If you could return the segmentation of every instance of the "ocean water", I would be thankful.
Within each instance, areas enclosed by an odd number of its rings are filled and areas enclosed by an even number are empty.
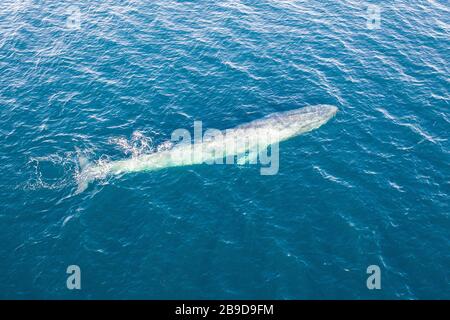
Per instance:
[[[240,0],[203,1],[145,0],[72,1],[2,0],[0,12],[0,298],[25,299],[391,299],[450,299],[450,136],[450,2],[441,0],[352,1]],[[319,104],[333,104],[340,109],[335,118],[321,128],[280,144],[280,171],[274,176],[261,176],[258,165],[203,165],[129,174],[93,182],[86,191],[76,195],[79,155],[83,154],[92,162],[122,159],[153,151],[166,142],[176,128],[192,129],[194,120],[202,120],[204,128],[227,129],[269,114]],[[81,270],[81,290],[67,290],[67,266],[78,265]],[[369,290],[366,285],[368,265],[381,267],[381,290]]]

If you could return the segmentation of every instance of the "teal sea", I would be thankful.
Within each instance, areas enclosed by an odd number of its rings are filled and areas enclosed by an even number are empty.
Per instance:
[[[450,299],[450,6],[447,0],[342,1],[258,0],[115,0],[97,1],[2,0],[0,6],[0,299]],[[192,129],[195,120],[202,120],[204,128],[226,129],[278,112],[319,104],[337,105],[339,113],[321,128],[281,143],[279,174],[264,177],[257,165],[200,165],[129,174],[96,180],[83,192],[76,195],[80,153],[92,163],[121,159],[152,152],[165,145],[176,128]],[[78,265],[81,270],[81,291],[66,288],[68,265]],[[369,265],[380,266],[381,289],[369,290],[366,284]]]

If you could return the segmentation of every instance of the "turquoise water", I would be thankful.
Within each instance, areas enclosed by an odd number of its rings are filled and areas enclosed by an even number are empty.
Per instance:
[[[17,1],[5,0],[0,5],[0,199],[0,298],[80,298],[239,299],[243,298],[288,299],[403,299],[450,298],[449,144],[450,5],[444,0],[378,2],[381,11],[379,28],[368,27],[367,4],[359,1],[176,1],[172,0],[134,1]],[[332,104],[341,111],[322,128],[280,144],[280,172],[273,176],[260,176],[259,166],[204,165],[125,175],[93,182],[85,192],[76,195],[79,153],[92,161],[121,159],[154,151],[178,128],[193,128],[193,120],[202,120],[204,128],[226,129],[277,112],[318,104]],[[66,267],[73,264],[80,265],[82,290],[66,289]],[[381,290],[366,289],[366,268],[374,263],[381,268]],[[67,21],[69,3],[77,6],[81,12],[79,28]]]

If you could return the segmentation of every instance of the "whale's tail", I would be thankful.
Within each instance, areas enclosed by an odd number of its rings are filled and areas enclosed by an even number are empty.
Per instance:
[[[104,179],[110,172],[112,166],[111,162],[102,159],[95,162],[90,162],[82,153],[77,150],[78,158],[77,156],[79,170],[76,176],[77,184],[77,189],[75,193],[76,195],[86,190],[91,182],[98,179]]]
[[[76,194],[78,194],[86,190],[89,184],[93,179],[89,173],[91,173],[89,169],[91,165],[86,157],[79,152],[79,150],[77,150],[79,171],[76,177],[77,183],[77,189],[75,193]]]
[[[90,180],[86,179],[78,179],[78,186],[76,192],[75,190],[75,194],[77,194],[81,193],[86,190],[89,184]]]

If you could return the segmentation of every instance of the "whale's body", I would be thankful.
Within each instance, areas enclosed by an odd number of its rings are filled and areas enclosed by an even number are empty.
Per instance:
[[[216,163],[225,158],[238,157],[266,148],[272,145],[318,128],[332,118],[338,110],[335,106],[327,105],[316,105],[288,111],[274,113],[260,119],[223,131],[223,135],[211,135],[202,139],[199,143],[181,143],[168,150],[138,156],[123,160],[106,162],[89,165],[85,165],[78,177],[78,192],[85,190],[91,181],[113,175],[142,171],[152,171],[172,167],[191,165],[203,163]]]

